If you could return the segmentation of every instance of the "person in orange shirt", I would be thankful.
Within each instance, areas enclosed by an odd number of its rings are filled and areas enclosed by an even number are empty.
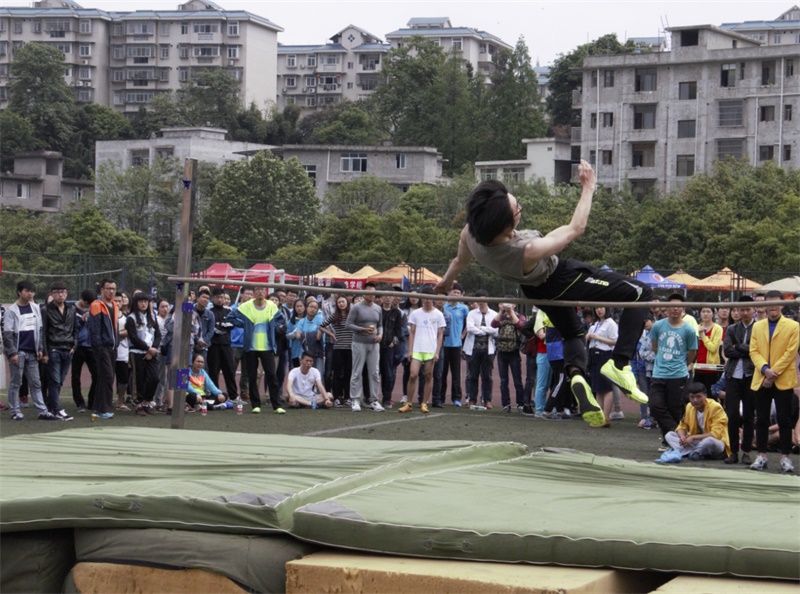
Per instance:
[[[768,464],[766,455],[771,405],[774,400],[779,430],[780,473],[794,473],[794,468],[790,456],[792,443],[791,402],[794,388],[798,388],[798,378],[795,360],[800,342],[800,325],[794,321],[782,316],[782,306],[766,306],[766,319],[758,321],[754,324],[750,343],[750,356],[755,368],[751,387],[756,393],[756,445],[759,455],[750,467],[753,470],[765,471]],[[776,291],[771,291],[766,294],[766,301],[782,299],[782,295]]]

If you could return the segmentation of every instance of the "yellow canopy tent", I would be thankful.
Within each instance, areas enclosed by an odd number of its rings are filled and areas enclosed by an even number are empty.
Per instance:
[[[666,277],[669,280],[686,285],[688,289],[688,286],[692,284],[699,282],[700,279],[692,276],[680,269],[671,275]]]
[[[425,284],[433,284],[439,282],[441,278],[426,268],[422,267],[416,270],[404,262],[396,266],[372,276],[367,279],[373,282],[383,282],[393,284],[401,284],[404,276],[411,283],[420,285]]]
[[[732,271],[726,267],[720,271],[704,279],[691,283],[686,283],[688,289],[698,290],[723,291],[752,291],[761,287],[762,285],[746,278]]]
[[[359,279],[367,279],[375,275],[380,274],[378,270],[369,265],[366,265],[357,271],[351,274],[348,278]]]
[[[322,271],[313,275],[313,277],[321,279],[341,279],[350,278],[351,274],[341,269],[335,265],[331,265]]]

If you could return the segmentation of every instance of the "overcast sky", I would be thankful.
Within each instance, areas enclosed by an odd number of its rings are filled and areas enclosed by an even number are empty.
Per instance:
[[[579,45],[608,33],[616,33],[622,42],[629,37],[656,37],[665,26],[679,26],[760,20],[772,20],[791,7],[798,0],[724,1],[583,1],[561,0],[545,1],[461,0],[455,1],[373,0],[359,1],[337,0],[302,0],[280,1],[250,0],[215,0],[226,10],[246,10],[269,19],[286,30],[277,37],[282,44],[323,44],[330,37],[352,23],[384,40],[387,33],[404,27],[411,17],[449,17],[452,25],[483,29],[514,45],[520,36],[524,36],[533,61],[546,65],[562,53],[567,53]],[[175,10],[180,0],[76,0],[85,8],[95,8],[112,11],[132,11],[140,9]],[[0,0],[0,6],[30,6],[32,1]]]

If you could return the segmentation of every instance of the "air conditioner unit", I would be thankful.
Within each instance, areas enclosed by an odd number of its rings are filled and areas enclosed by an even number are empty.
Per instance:
[[[287,89],[288,90],[285,86],[282,90],[283,93],[287,93]]]
[[[305,69],[306,65],[305,67],[305,64],[301,64],[300,67],[301,69]]]
[[[234,66],[236,64],[236,60],[230,59],[229,61],[229,65],[232,66]]]
[[[82,83],[84,87],[90,87],[92,85],[91,81],[85,81]]]
[[[82,60],[82,65],[89,65],[89,60]]]

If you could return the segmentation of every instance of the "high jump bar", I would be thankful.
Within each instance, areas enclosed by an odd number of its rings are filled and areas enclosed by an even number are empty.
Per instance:
[[[386,291],[376,290],[370,292],[376,296],[407,297],[415,297],[421,299],[436,299],[469,303],[481,301],[493,304],[511,303],[523,305],[577,307],[616,307],[639,308],[669,308],[668,302],[659,301],[653,302],[608,302],[549,300],[536,300],[525,298],[486,297],[464,296],[433,295],[410,292]],[[246,287],[267,287],[273,289],[278,289],[319,293],[333,293],[345,295],[363,295],[366,291],[362,289],[338,289],[327,287],[286,283],[242,281],[201,277],[179,277],[171,276],[167,278],[170,282],[203,285],[220,285]],[[791,300],[778,300],[758,302],[681,302],[680,307],[700,308],[705,307],[758,307],[794,305],[800,307],[800,298]]]

